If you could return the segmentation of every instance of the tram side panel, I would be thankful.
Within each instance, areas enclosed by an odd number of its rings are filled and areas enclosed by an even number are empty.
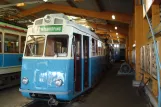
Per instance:
[[[18,54],[4,54],[4,65],[3,63],[4,66],[2,67],[6,67],[13,66],[11,67],[17,66],[21,66],[22,62],[22,55],[24,54],[20,54],[16,53]]]
[[[0,67],[2,67],[3,59],[3,54],[0,54]]]

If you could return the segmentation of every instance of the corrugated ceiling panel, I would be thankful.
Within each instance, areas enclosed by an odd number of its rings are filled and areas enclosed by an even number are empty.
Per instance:
[[[103,6],[106,11],[111,11],[123,13],[128,14],[132,14],[133,13],[133,9],[134,5],[133,4],[133,0],[102,0],[100,1],[102,6]]]
[[[95,0],[85,0],[81,2],[76,2],[72,1],[78,8],[90,10],[96,11],[100,11],[100,10]]]

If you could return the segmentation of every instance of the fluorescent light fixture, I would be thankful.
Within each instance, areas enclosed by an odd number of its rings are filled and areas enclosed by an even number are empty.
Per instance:
[[[21,2],[23,3],[17,3],[16,5],[17,7],[21,7],[25,6],[25,3]]]
[[[49,0],[44,0],[42,1],[47,2]]]
[[[115,25],[115,30],[117,30],[117,27]]]
[[[115,34],[118,35],[118,33]]]
[[[115,19],[115,15],[112,15],[112,19],[114,20]]]

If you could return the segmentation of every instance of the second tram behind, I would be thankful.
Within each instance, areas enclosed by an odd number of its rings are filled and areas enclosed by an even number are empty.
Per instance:
[[[25,44],[26,36],[27,29],[17,26],[16,26],[2,22],[0,22],[0,89],[6,88],[11,86],[20,84],[20,75],[22,60],[23,52]]]
[[[23,57],[22,65],[21,80],[21,85],[20,90],[23,96],[30,98],[37,99],[45,99],[51,101],[52,104],[56,101],[68,101],[80,95],[84,92],[91,88],[97,81],[99,76],[103,70],[104,61],[106,53],[105,44],[101,41],[97,35],[88,29],[71,21],[63,14],[49,14],[42,18],[36,19],[33,25],[28,27],[25,49]]]

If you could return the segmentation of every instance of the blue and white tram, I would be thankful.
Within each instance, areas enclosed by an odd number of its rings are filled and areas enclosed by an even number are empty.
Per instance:
[[[33,25],[28,27],[25,49],[23,57],[22,65],[21,80],[21,85],[20,90],[23,96],[30,98],[37,99],[35,98],[42,99],[50,99],[52,98],[58,100],[71,100],[77,96],[81,94],[93,86],[97,80],[102,68],[102,64],[106,53],[104,43],[101,42],[97,35],[92,32],[86,28],[68,20],[65,15],[61,14],[49,14],[42,18],[36,19]]]
[[[20,74],[22,61],[23,51],[25,44],[26,35],[27,29],[26,29],[16,26],[1,22],[0,23],[0,89],[19,84],[20,78]]]

